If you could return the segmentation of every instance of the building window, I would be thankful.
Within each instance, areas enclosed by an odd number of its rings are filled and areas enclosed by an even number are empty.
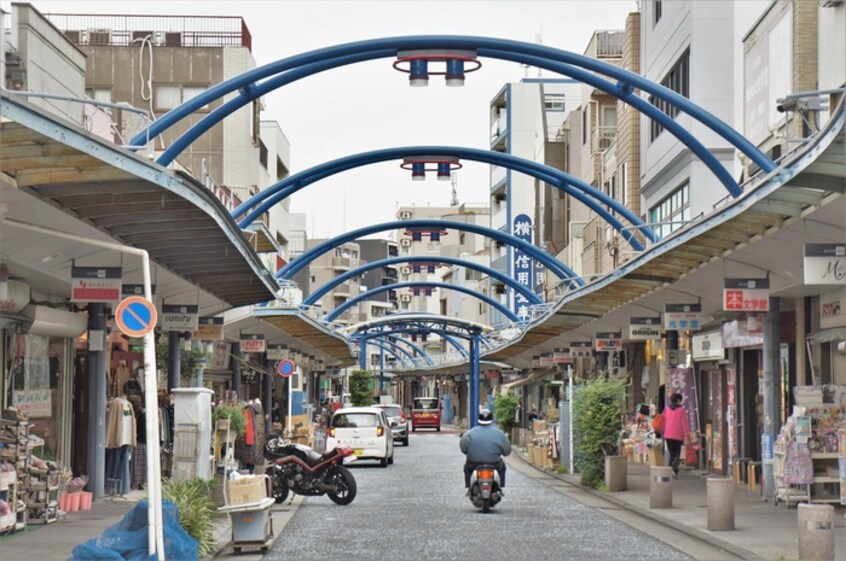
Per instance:
[[[680,57],[661,82],[662,85],[675,92],[685,97],[689,97],[689,67],[690,51],[689,47]],[[667,114],[670,118],[675,118],[679,111],[678,107],[654,96],[649,96],[649,102],[661,111]],[[653,119],[650,123],[650,142],[654,140],[665,128]]]
[[[550,112],[562,112],[566,110],[565,96],[562,94],[546,94],[544,97],[544,107],[545,111]]]
[[[156,85],[154,89],[154,106],[156,110],[170,110],[198,95],[207,90],[206,86]],[[208,105],[205,105],[196,111],[208,110]]]
[[[112,93],[110,88],[86,88],[86,95],[91,99],[95,101],[107,103],[112,103]]]
[[[680,228],[690,221],[689,183],[686,182],[649,210],[649,222],[656,225],[655,230],[658,235],[663,237]]]
[[[654,5],[654,25],[661,19],[662,15],[662,0],[655,0]]]

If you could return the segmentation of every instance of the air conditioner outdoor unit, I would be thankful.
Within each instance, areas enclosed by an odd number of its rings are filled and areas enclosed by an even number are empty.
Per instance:
[[[404,303],[410,303],[411,301],[411,295],[407,294],[401,294],[400,297],[400,301]]]
[[[410,267],[402,267],[400,270],[401,274],[406,276],[410,275],[412,271]]]
[[[410,247],[411,245],[411,240],[406,238],[404,238],[400,240],[400,245],[403,247]]]
[[[411,219],[413,215],[411,211],[401,211],[400,214],[400,219],[403,220],[407,220]]]

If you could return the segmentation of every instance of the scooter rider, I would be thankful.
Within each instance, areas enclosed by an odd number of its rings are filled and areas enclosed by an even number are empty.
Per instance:
[[[463,434],[460,440],[460,448],[467,458],[464,466],[465,486],[469,490],[471,476],[476,466],[483,464],[492,465],[499,471],[500,480],[500,487],[505,487],[505,475],[506,467],[502,457],[511,454],[511,444],[505,434],[493,424],[493,416],[490,410],[484,409],[479,412],[478,426]]]

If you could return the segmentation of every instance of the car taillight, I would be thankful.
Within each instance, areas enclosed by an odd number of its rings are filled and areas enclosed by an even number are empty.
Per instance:
[[[477,473],[478,478],[483,479],[493,479],[493,470],[490,470],[485,469],[481,470],[478,470]]]
[[[384,432],[384,427],[380,427],[382,426],[378,427],[377,426],[376,433],[377,437],[379,437],[383,436]]]
[[[330,427],[328,431],[329,438],[330,437],[335,437],[335,429],[334,427]]]

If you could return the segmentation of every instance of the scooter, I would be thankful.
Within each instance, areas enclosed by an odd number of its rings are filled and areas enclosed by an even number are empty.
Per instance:
[[[305,445],[291,442],[280,437],[273,437],[265,444],[264,455],[270,462],[266,472],[270,476],[272,483],[272,492],[276,503],[282,503],[288,498],[289,492],[307,496],[318,496],[326,494],[337,505],[347,505],[353,501],[357,492],[356,482],[351,472],[341,464],[356,460],[352,449],[345,445],[341,445],[321,455]]]
[[[490,465],[477,465],[471,475],[470,486],[470,493],[469,497],[474,506],[483,510],[483,512],[488,513],[492,507],[499,503],[503,496],[500,484],[500,477],[498,472],[494,466]]]

